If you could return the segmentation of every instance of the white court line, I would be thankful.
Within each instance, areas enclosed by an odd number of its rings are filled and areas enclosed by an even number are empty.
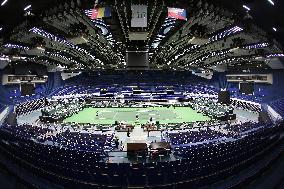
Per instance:
[[[117,111],[113,117],[113,120],[115,120],[115,116],[116,117],[118,113]]]

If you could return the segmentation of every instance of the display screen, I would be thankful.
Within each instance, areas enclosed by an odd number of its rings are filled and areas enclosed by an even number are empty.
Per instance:
[[[252,82],[247,82],[243,83],[240,83],[240,88],[239,86],[240,92],[240,93],[249,95],[254,93],[254,83]]]
[[[126,55],[127,63],[127,67],[130,68],[140,68],[144,69],[142,68],[147,68],[149,67],[148,52],[142,52],[131,51],[127,52],[127,57]]]
[[[220,103],[224,103],[229,104],[230,102],[230,92],[228,91],[219,91],[218,96],[218,102]]]
[[[24,96],[31,95],[35,94],[35,88],[34,84],[21,84],[21,95]]]

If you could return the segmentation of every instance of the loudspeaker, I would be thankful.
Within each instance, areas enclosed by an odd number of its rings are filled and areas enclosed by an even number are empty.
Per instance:
[[[133,94],[141,94],[141,90],[133,90]]]
[[[5,121],[5,123],[7,123],[9,125],[17,125],[17,117],[16,113],[12,112],[7,116],[7,117]]]
[[[244,83],[240,83],[239,87],[240,91],[240,93],[248,95],[250,95],[254,93],[254,83],[252,82],[242,82]]]
[[[230,104],[230,92],[228,91],[219,91],[218,96],[218,103]]]
[[[107,94],[108,92],[108,90],[103,88],[100,89],[100,94],[102,95],[103,94]]]
[[[271,120],[269,114],[265,111],[261,111],[259,114],[259,116],[258,121],[262,124],[271,123]]]
[[[174,95],[174,91],[172,90],[168,90],[167,93],[169,95]]]
[[[35,94],[35,88],[34,84],[30,84],[29,83],[25,84],[21,84],[21,96],[27,96],[27,95],[29,96]]]

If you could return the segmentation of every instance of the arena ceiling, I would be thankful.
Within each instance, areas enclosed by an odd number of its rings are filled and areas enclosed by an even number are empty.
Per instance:
[[[284,5],[278,0],[236,0],[232,1],[224,0],[142,0],[136,1],[132,0],[106,0],[102,1],[86,0],[0,0],[4,6],[0,6],[0,63],[36,63],[48,66],[56,66],[69,70],[127,69],[126,60],[126,51],[149,51],[150,69],[191,70],[213,70],[222,71],[226,70],[263,69],[272,69],[271,61],[280,60],[283,55],[283,50],[282,46],[284,41],[283,24]],[[147,27],[131,27],[131,4],[148,4]],[[95,7],[111,7],[111,16],[100,19],[90,19],[95,2],[99,4]],[[187,13],[187,20],[168,18],[168,7],[172,7],[185,9]]]

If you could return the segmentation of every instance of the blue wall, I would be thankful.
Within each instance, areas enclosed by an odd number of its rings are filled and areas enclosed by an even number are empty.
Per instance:
[[[264,91],[265,94],[264,101],[270,101],[275,100],[278,98],[284,97],[284,71],[278,70],[280,71],[274,71],[273,76],[273,85],[256,85],[256,90],[259,90]]]
[[[2,84],[2,77],[4,72],[2,71],[4,70],[0,70],[0,80],[1,78],[0,87],[0,104],[8,105],[12,105],[13,103],[13,102],[10,98],[10,94],[6,87],[3,85]]]
[[[62,80],[60,72],[52,72],[48,73],[48,81],[43,85],[36,85],[36,93],[39,94],[48,95],[55,89],[64,85],[68,83],[73,83],[89,81],[91,82],[91,84],[96,83],[105,84],[119,81],[120,83],[124,81],[129,82],[143,82],[146,80],[150,82],[169,81],[173,81],[190,83],[194,84],[196,82],[203,82],[213,86],[218,89],[226,88],[238,90],[238,83],[228,83],[226,79],[226,73],[214,73],[213,78],[209,80],[196,76],[195,76],[188,72],[176,72],[176,73],[164,71],[160,72],[152,71],[144,72],[142,75],[138,72],[132,72],[123,71],[119,72],[93,72],[91,78],[88,73],[84,73],[78,76],[65,81]],[[284,96],[284,71],[273,71],[274,84],[272,85],[259,84],[255,85],[255,92],[264,95],[263,100],[267,102]],[[1,81],[0,86],[0,104],[5,104],[12,105],[14,101],[10,99],[10,96],[15,96],[15,90],[19,92],[19,86],[3,86]],[[0,79],[5,71],[1,70],[0,69]],[[105,79],[106,83],[103,82]]]
[[[284,97],[284,71],[282,70],[273,70],[273,71],[257,73],[252,73],[255,74],[273,74],[273,85],[269,84],[255,84],[255,95],[263,96],[262,97],[262,98],[264,102],[268,102],[279,98]],[[239,84],[237,83],[227,83],[225,75],[228,73],[216,73],[211,81],[214,86],[218,88],[218,87],[223,88],[227,88],[231,90],[237,90],[238,92]]]
[[[21,98],[20,86],[18,85],[8,85],[4,86],[2,83],[2,77],[4,74],[8,74],[3,70],[0,70],[0,76],[1,80],[0,85],[0,104],[7,105],[11,105],[15,104],[14,99],[18,99]],[[48,73],[48,81],[44,84],[36,84],[35,87],[35,95],[32,97],[30,98],[40,98],[40,97],[48,95],[54,89],[58,87],[62,86],[61,72],[53,72],[52,73]],[[10,98],[11,96],[12,98],[12,99]],[[22,99],[25,100],[25,98]]]
[[[48,95],[49,94],[55,89],[63,85],[62,77],[61,76],[61,72],[49,72],[48,75],[48,79],[46,83],[46,92],[44,92]]]

